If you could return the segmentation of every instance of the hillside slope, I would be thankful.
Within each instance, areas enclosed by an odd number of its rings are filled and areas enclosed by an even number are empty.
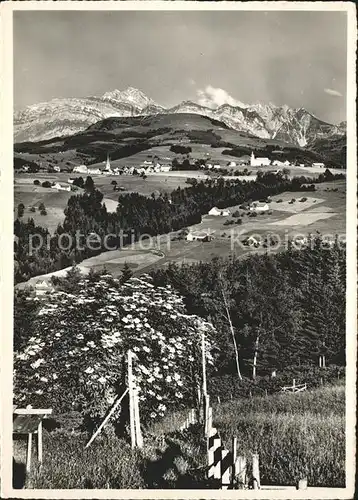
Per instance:
[[[312,151],[275,139],[268,139],[260,138],[246,132],[239,132],[231,129],[223,123],[208,117],[195,114],[185,113],[181,114],[159,114],[152,116],[109,118],[100,121],[88,127],[85,131],[63,138],[57,138],[35,143],[30,142],[15,144],[15,167],[27,160],[34,162],[43,167],[58,164],[62,168],[82,164],[90,165],[104,162],[108,153],[112,160],[129,157],[139,152],[158,147],[164,152],[169,152],[171,146],[178,144],[187,146],[194,145],[201,145],[212,151],[222,149],[221,155],[224,161],[226,155],[239,157],[250,154],[253,150],[255,154],[274,157],[272,152],[276,151],[276,158],[295,160],[302,162],[326,160],[316,151]],[[335,166],[334,160],[326,163]]]

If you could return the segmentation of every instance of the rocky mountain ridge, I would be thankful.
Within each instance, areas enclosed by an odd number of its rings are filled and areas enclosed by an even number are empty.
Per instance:
[[[303,147],[308,146],[319,139],[345,135],[345,121],[338,125],[330,124],[321,120],[303,108],[293,109],[286,105],[278,106],[271,103],[247,105],[241,107],[225,104],[214,109],[200,105],[192,101],[184,101],[174,107],[166,108],[158,104],[139,90],[132,87],[122,90],[115,89],[98,97],[54,99],[50,101],[29,106],[22,110],[15,113],[14,120],[14,142],[33,142],[75,134],[83,130],[100,120],[111,117],[123,117],[146,116],[159,114],[188,113],[193,113],[219,120],[234,130],[248,133],[261,138],[282,140]]]

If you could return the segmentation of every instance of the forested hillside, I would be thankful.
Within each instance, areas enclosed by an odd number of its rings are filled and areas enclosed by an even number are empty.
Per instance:
[[[345,365],[345,248],[337,243],[329,249],[323,245],[319,237],[311,240],[309,248],[299,251],[290,250],[274,255],[255,255],[245,260],[214,260],[210,263],[202,263],[195,265],[170,266],[153,272],[154,282],[158,285],[173,285],[184,297],[188,311],[211,319],[219,335],[220,354],[217,369],[221,373],[237,373],[233,334],[239,351],[239,364],[241,373],[246,376],[269,375],[274,369],[281,373],[295,365],[318,365],[318,357],[323,354],[329,364]],[[231,332],[230,320],[234,328]]]

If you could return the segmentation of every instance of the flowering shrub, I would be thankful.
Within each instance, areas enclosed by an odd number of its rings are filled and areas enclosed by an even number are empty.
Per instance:
[[[162,415],[173,405],[179,406],[193,401],[201,378],[201,330],[206,332],[206,356],[209,364],[213,362],[211,334],[214,327],[200,318],[186,313],[182,298],[170,287],[154,287],[148,276],[132,278],[123,285],[110,275],[102,275],[96,282],[84,277],[80,280],[81,290],[76,294],[60,291],[53,292],[42,302],[32,325],[32,332],[36,332],[15,356],[15,400],[17,404],[50,407],[61,413],[77,409],[93,418],[103,417],[109,407],[123,390],[123,384],[126,374],[126,353],[130,348],[135,356],[133,366],[134,381],[139,391],[141,418],[152,419]],[[28,299],[30,307],[32,301],[37,301],[36,297]]]

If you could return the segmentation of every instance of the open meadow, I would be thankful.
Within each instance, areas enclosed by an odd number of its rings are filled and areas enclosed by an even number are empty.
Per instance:
[[[268,396],[239,399],[215,405],[213,409],[213,422],[223,439],[224,444],[228,447],[234,434],[238,441],[238,454],[244,455],[250,460],[252,453],[259,453],[261,484],[292,485],[303,475],[307,477],[309,486],[345,487],[345,385],[334,385],[296,394],[277,394]],[[25,442],[19,438],[14,441],[15,480],[29,488],[199,488],[206,487],[205,443],[197,424],[185,431],[177,431],[184,420],[184,412],[178,412],[167,416],[151,425],[144,433],[144,449],[133,451],[124,440],[116,437],[111,431],[103,433],[88,449],[84,449],[89,435],[77,431],[73,432],[59,427],[54,430],[54,423],[49,421],[44,437],[44,463],[41,469],[34,463],[32,472],[26,477],[23,470],[25,459]]]

